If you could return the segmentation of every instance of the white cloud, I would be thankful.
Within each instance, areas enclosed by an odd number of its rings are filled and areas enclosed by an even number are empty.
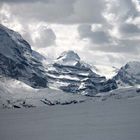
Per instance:
[[[39,29],[36,29],[36,33],[37,35],[38,36],[34,37],[34,41],[32,42],[34,42],[34,46],[43,48],[48,46],[55,45],[56,36],[53,30],[52,29],[45,26],[41,26],[43,27],[39,27]]]
[[[132,36],[136,35],[140,35],[140,29],[137,25],[128,23],[124,23],[120,25],[119,29],[122,34],[128,35],[132,35]]]

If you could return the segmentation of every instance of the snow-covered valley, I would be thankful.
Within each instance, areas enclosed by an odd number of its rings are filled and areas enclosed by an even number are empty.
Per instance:
[[[75,104],[67,106],[49,106],[40,108],[24,109],[12,109],[0,110],[0,138],[3,140],[45,140],[43,139],[52,140],[133,140],[140,140],[140,113],[139,109],[140,103],[140,97],[135,97],[133,98],[117,100],[113,100],[98,102],[89,101],[84,103],[79,104]]]

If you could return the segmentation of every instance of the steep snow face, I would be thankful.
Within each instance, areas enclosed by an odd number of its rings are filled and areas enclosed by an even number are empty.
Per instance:
[[[99,92],[104,92],[117,88],[117,86],[114,80],[106,80],[106,78],[101,76],[100,76],[91,70],[91,67],[87,64],[80,60],[80,58],[76,53],[72,51],[68,51],[61,54],[54,62],[47,67],[47,76],[49,80],[48,84],[49,84],[50,87],[62,89],[64,91],[74,93],[80,93],[84,95],[92,96]]]
[[[125,66],[121,67],[121,68],[118,72],[116,76],[113,78],[117,81],[118,85],[123,86],[129,86],[127,85],[131,86],[138,85],[140,84],[140,62],[136,61],[131,61],[133,62],[128,62]]]
[[[14,78],[24,82],[35,88],[46,87],[47,85],[47,81],[44,73],[44,69],[41,62],[38,61],[35,54],[32,50],[30,46],[21,36],[21,35],[7,28],[2,25],[0,25],[0,75],[4,75],[5,76]]]

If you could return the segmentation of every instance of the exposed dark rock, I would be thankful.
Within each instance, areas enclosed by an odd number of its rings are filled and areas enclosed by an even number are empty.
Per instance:
[[[11,77],[11,78],[19,80],[35,88],[42,88],[47,87],[47,79],[45,75],[45,71],[43,66],[41,62],[39,62],[32,52],[33,52],[28,42],[25,41],[18,33],[11,30],[1,25],[0,26],[0,75],[2,75],[6,77]]]

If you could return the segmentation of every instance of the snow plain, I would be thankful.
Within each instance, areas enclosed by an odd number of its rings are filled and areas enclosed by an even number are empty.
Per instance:
[[[8,109],[0,110],[0,139],[3,140],[139,140],[140,138],[140,95],[132,98],[127,99],[113,100],[108,100],[100,102],[96,102],[90,101],[79,104],[73,104],[66,106],[48,106],[40,108],[24,109]]]

